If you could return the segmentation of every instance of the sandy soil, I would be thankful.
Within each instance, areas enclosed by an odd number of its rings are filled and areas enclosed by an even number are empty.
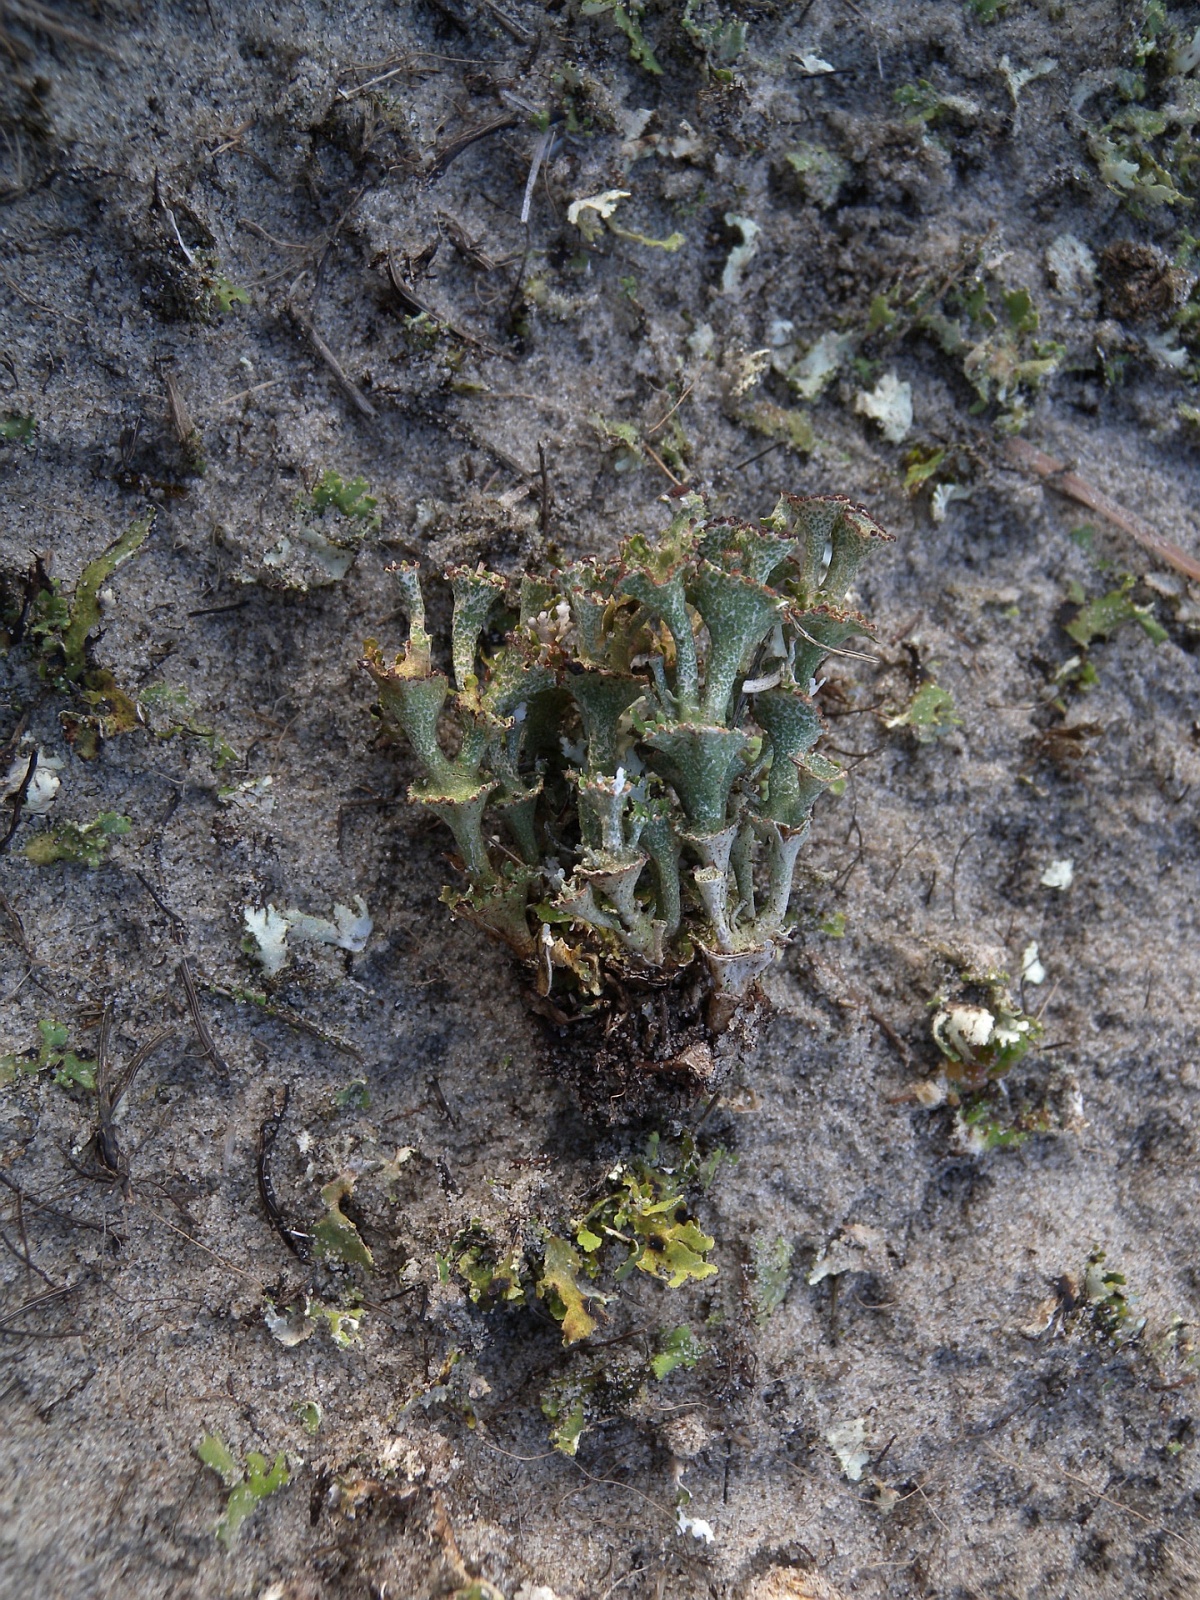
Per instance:
[[[1153,5],[922,0],[649,7],[641,21],[662,72],[638,63],[612,15],[530,1],[57,7],[0,2],[0,359],[5,617],[1,735],[20,776],[33,749],[62,762],[52,810],[21,817],[1,863],[1,1242],[0,1593],[54,1596],[445,1596],[479,1578],[506,1595],[993,1597],[1192,1596],[1200,1587],[1192,1324],[1196,1319],[1198,598],[1181,575],[1007,455],[1010,429],[1193,552],[1199,496],[1188,208],[1135,192],[1113,118],[1188,95],[1196,7],[1175,6],[1152,51]],[[587,1431],[574,1461],[550,1448],[538,1396],[579,1361],[540,1309],[483,1312],[435,1262],[472,1217],[503,1235],[562,1218],[644,1131],[590,1127],[547,1070],[543,1037],[503,956],[439,905],[446,846],[405,804],[406,760],[377,746],[360,641],[401,638],[389,561],[485,559],[507,571],[665,525],[671,478],[706,487],[731,513],[765,515],[779,491],[849,493],[898,536],[859,586],[879,633],[873,661],[839,662],[822,693],[847,791],[817,810],[795,946],[766,982],[773,1010],[759,1047],[699,1131],[736,1154],[698,1204],[720,1273],[686,1290],[628,1285],[598,1359],[616,1364],[687,1320],[708,1352]],[[929,1004],[969,967],[1019,970],[1034,941],[1047,978],[1018,997],[1046,1029],[1013,1091],[1049,1125],[1012,1149],[973,1149],[951,1111],[912,1098],[938,1071]],[[154,507],[142,549],[103,582],[83,675],[65,682],[28,627],[36,557],[69,598],[89,561]],[[301,943],[274,981],[242,947],[244,907],[294,907],[322,917],[362,895],[374,927],[363,951]],[[255,1170],[264,1125],[284,1225],[311,1229],[331,1179],[360,1174],[350,1209],[374,1269],[301,1261],[265,1214]],[[101,1164],[97,1095],[34,1069],[40,1022],[61,1022],[77,1055],[94,1061],[107,1011],[109,1084],[160,1031],[113,1123],[124,1179]],[[297,502],[328,471],[366,478],[383,518],[349,567],[305,536]],[[195,1450],[208,1433],[290,1469],[227,1552],[214,1533],[228,1494]],[[1166,638],[1128,622],[1083,652],[1098,681],[1083,692],[1065,624],[1131,573]],[[96,867],[28,859],[32,839],[107,812],[129,819]],[[927,743],[893,722],[930,678],[950,691],[959,723]],[[889,375],[911,386],[912,426],[896,443],[855,404]],[[782,1238],[793,1250],[783,1304],[755,1318],[754,1250]],[[305,1300],[366,1310],[346,1348],[322,1325],[269,1325]],[[797,364],[826,333],[852,337],[823,392],[806,399]],[[1088,1305],[1084,1269],[1098,1249],[1131,1301]],[[1186,190],[1177,123],[1137,135]],[[628,190],[607,223],[571,224],[573,200]],[[852,1477],[827,1436],[845,1427],[863,1443]],[[145,724],[118,732],[114,685]],[[904,482],[944,449],[924,487]]]

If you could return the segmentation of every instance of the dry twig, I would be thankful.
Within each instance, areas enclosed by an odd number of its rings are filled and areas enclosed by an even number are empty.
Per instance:
[[[1006,454],[1013,465],[1033,473],[1053,488],[1099,515],[1185,576],[1200,581],[1200,561],[1158,533],[1152,526],[1111,499],[1060,461],[1018,438],[1011,438],[1006,445]]]
[[[297,328],[305,335],[315,352],[329,369],[339,386],[362,416],[371,420],[376,419],[379,413],[346,372],[333,352],[323,339],[306,313],[289,301],[286,306],[286,311]]]

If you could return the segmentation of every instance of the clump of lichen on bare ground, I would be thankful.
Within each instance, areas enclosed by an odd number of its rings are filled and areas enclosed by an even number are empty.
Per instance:
[[[845,601],[862,560],[887,536],[863,509],[840,496],[786,497],[758,525],[713,518],[699,496],[688,496],[661,537],[631,536],[611,561],[586,561],[514,584],[481,566],[447,572],[454,600],[449,676],[436,665],[416,566],[396,571],[411,625],[408,646],[391,664],[372,640],[364,662],[378,688],[384,730],[411,746],[424,775],[408,792],[451,830],[464,883],[445,890],[446,903],[515,951],[533,980],[535,1010],[561,1028],[583,1019],[595,1066],[580,1088],[592,1104],[615,1091],[640,1106],[647,1080],[693,1093],[714,1088],[728,1059],[751,1035],[758,981],[789,940],[794,872],[817,798],[842,778],[841,769],[816,749],[824,726],[813,700],[820,663],[870,629]]]

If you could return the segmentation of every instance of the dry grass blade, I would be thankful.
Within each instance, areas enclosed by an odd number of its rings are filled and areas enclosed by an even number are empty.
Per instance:
[[[448,141],[435,156],[424,176],[426,182],[432,182],[441,176],[456,158],[475,143],[496,133],[518,126],[520,121],[516,113],[507,113],[468,129]]]
[[[457,338],[473,345],[490,355],[510,361],[515,359],[512,354],[491,344],[485,339],[447,317],[419,294],[397,269],[394,259],[389,257],[388,264],[389,274],[393,287],[411,316],[424,314],[441,325]]]
[[[315,352],[326,365],[345,394],[363,417],[372,420],[377,418],[378,412],[349,376],[333,352],[320,335],[307,315],[289,302],[287,310],[292,320],[308,340]]]
[[[1006,454],[1013,465],[1032,472],[1054,489],[1088,508],[1131,537],[1141,546],[1187,577],[1200,581],[1200,561],[1158,533],[1152,526],[1105,495],[1062,462],[1020,439],[1011,438],[1006,445]]]
[[[0,7],[0,16],[5,22],[18,23],[30,29],[95,52],[114,60],[121,60],[120,53],[90,32],[68,23],[54,12],[30,0],[5,0]]]

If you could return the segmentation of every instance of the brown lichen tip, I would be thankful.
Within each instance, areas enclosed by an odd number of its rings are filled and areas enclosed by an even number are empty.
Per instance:
[[[453,833],[465,882],[444,895],[452,907],[518,952],[536,977],[537,1009],[559,1023],[606,1012],[606,1033],[647,994],[671,995],[696,1022],[658,1028],[656,1047],[639,1024],[628,1042],[634,1066],[681,1076],[695,1090],[711,1086],[713,1072],[695,1072],[739,1016],[745,1022],[761,976],[788,940],[793,871],[817,797],[842,775],[815,747],[824,727],[813,700],[820,663],[869,627],[845,602],[861,563],[888,534],[845,496],[782,497],[772,515],[755,524],[709,518],[702,498],[690,494],[661,536],[627,538],[610,563],[582,562],[513,585],[481,567],[447,572],[454,602],[449,677],[435,669],[416,567],[396,568],[411,623],[409,643],[391,666],[372,641],[363,661],[380,691],[380,715],[389,732],[405,736],[424,772],[409,797],[430,807]]]

